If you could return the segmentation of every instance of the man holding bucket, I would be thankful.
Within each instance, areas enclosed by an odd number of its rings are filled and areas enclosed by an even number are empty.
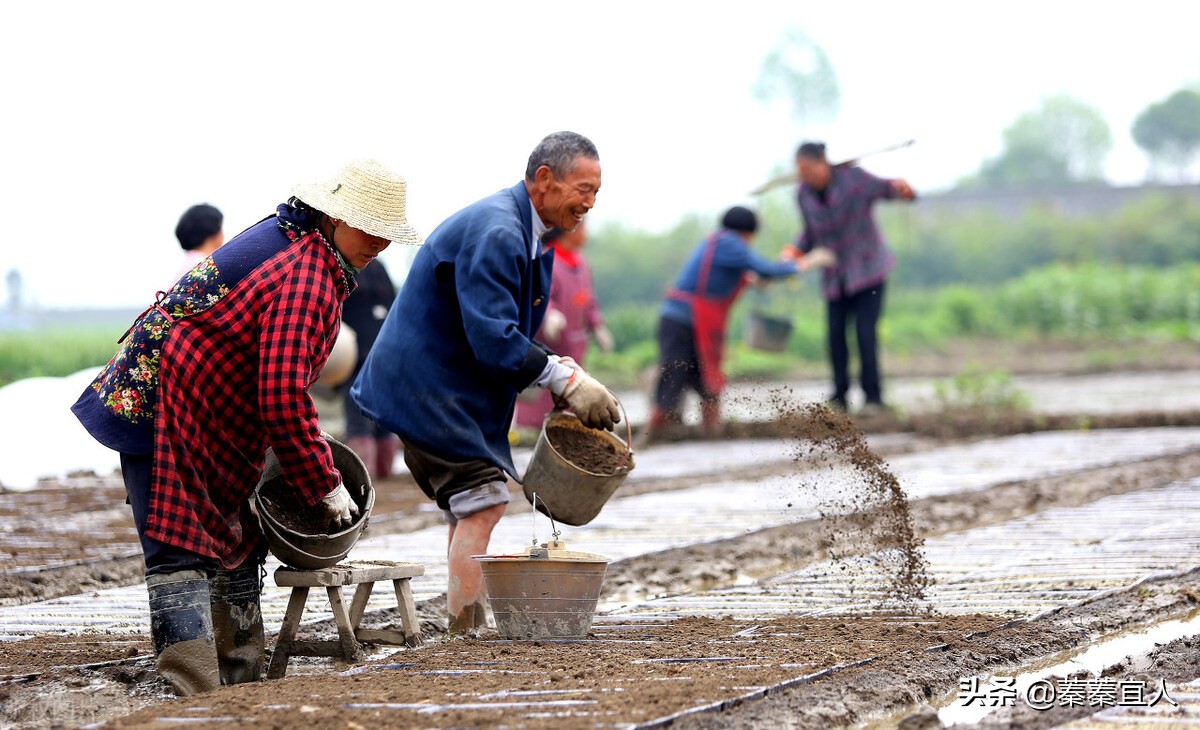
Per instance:
[[[720,228],[696,246],[662,306],[658,329],[660,368],[651,416],[645,436],[647,442],[660,438],[669,424],[682,420],[679,411],[684,389],[690,387],[701,396],[702,431],[709,437],[718,435],[720,428],[719,396],[726,382],[721,365],[728,313],[743,288],[755,276],[768,279],[792,276],[808,268],[811,258],[775,264],[757,254],[749,247],[759,227],[755,212],[737,205],[723,215]]]
[[[456,212],[436,229],[414,261],[408,277],[350,393],[366,415],[402,437],[406,462],[421,489],[442,508],[449,526],[448,558],[449,570],[448,605],[451,632],[462,633],[485,624],[481,569],[472,556],[486,552],[491,533],[509,502],[505,473],[517,478],[507,437],[517,394],[531,384],[547,389],[566,403],[587,427],[610,429],[619,419],[617,399],[572,360],[549,352],[533,340],[548,306],[554,252],[539,243],[551,229],[574,230],[593,206],[602,180],[598,152],[590,140],[574,132],[558,132],[545,137],[530,154],[524,180]]]

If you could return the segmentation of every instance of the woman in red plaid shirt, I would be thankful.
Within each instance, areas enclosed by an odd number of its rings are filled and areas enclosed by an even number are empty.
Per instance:
[[[393,241],[420,244],[420,238],[405,220],[405,181],[373,160],[350,163],[330,182],[296,187],[293,198],[195,266],[140,316],[122,339],[120,349],[72,408],[95,439],[121,453],[123,476],[144,553],[157,668],[181,696],[260,677],[264,644],[259,599],[266,546],[248,507],[269,446],[278,457],[285,477],[301,502],[324,512],[334,530],[349,524],[357,511],[320,433],[316,410],[307,390],[320,373],[337,336],[342,302],[354,287],[354,276]]]

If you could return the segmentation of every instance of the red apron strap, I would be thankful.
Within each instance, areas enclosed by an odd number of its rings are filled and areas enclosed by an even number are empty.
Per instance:
[[[707,297],[708,282],[711,271],[712,263],[714,259],[717,245],[717,238],[715,234],[711,234],[708,239],[705,251],[702,258],[696,286],[696,296],[701,297]]]
[[[744,285],[743,279],[727,297],[715,298],[707,295],[708,285],[717,246],[717,234],[709,236],[707,247],[703,255],[697,281],[696,294],[691,300],[693,331],[702,380],[707,396],[717,397],[723,389],[726,381],[722,369],[726,325],[729,311]]]
[[[168,325],[174,324],[175,319],[165,308],[162,304],[168,294],[162,291],[157,291],[155,302],[140,313],[133,323],[125,332],[118,341],[118,344],[122,344],[140,320],[148,314],[152,310],[157,310],[164,318]]]

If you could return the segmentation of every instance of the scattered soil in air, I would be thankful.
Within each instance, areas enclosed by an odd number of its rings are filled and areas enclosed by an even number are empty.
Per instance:
[[[575,429],[560,427],[551,427],[546,429],[547,438],[561,456],[575,466],[593,474],[604,475],[616,474],[627,463],[627,455],[617,450],[613,445],[606,440],[592,437],[586,433]]]
[[[867,556],[885,574],[887,599],[911,609],[924,598],[931,581],[921,547],[924,541],[917,537],[907,496],[883,459],[870,450],[862,431],[848,415],[819,403],[797,405],[787,388],[771,392],[770,399],[795,441],[794,460],[806,466],[824,461],[830,465],[848,464],[859,477],[851,489],[841,491],[822,512],[831,532],[829,544],[846,546],[841,551],[833,550],[830,555],[836,559],[839,553]],[[863,516],[869,517],[864,526]]]
[[[298,533],[308,535],[329,534],[328,520],[320,509],[303,505],[295,491],[289,486],[282,475],[269,480],[262,487],[262,493],[267,509],[274,518],[288,529]]]

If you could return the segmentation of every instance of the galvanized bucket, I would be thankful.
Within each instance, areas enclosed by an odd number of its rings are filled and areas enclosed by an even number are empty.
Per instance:
[[[523,490],[526,497],[540,511],[556,520],[572,526],[584,525],[596,517],[603,506],[624,481],[635,465],[632,451],[628,444],[629,434],[628,415],[623,416],[627,429],[627,440],[623,440],[614,434],[584,426],[574,414],[554,410],[546,418],[523,479]],[[582,432],[597,443],[597,449],[609,444],[625,457],[623,462],[613,473],[597,474],[575,465],[560,453],[548,439],[547,432],[549,428],[561,428]]]
[[[281,508],[263,497],[262,487],[283,472],[273,451],[268,451],[264,471],[254,492],[253,507],[272,553],[283,563],[294,568],[312,570],[333,566],[346,557],[366,528],[375,499],[375,495],[368,470],[355,452],[329,435],[322,433],[333,454],[335,465],[342,477],[343,482],[361,512],[350,527],[335,533],[321,534],[304,534],[291,529],[281,522],[276,512]]]
[[[591,626],[609,558],[596,554],[568,551],[564,542],[553,540],[538,547],[527,548],[521,555],[494,555],[474,556],[481,564],[489,602],[500,638],[525,640],[586,638]]]
[[[793,326],[792,321],[770,316],[758,311],[751,311],[747,318],[744,339],[746,345],[754,349],[775,352],[785,352]]]

